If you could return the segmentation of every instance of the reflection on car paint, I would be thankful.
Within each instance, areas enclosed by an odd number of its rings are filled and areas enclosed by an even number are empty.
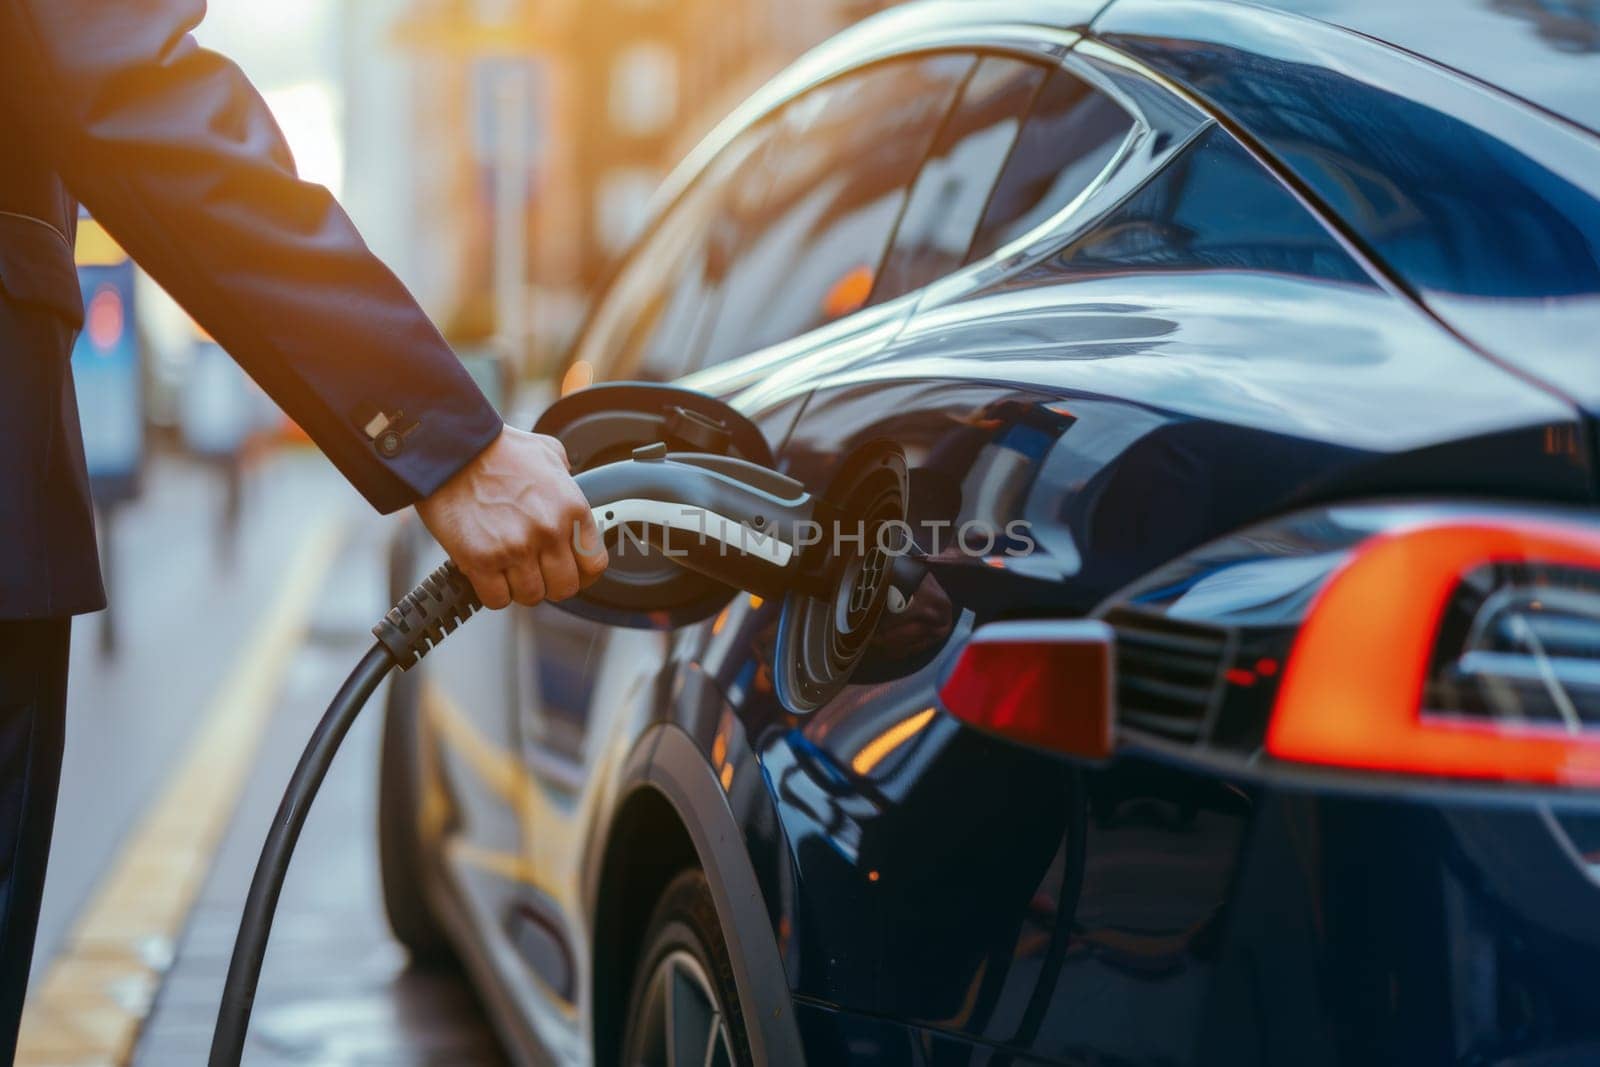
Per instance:
[[[1269,14],[1239,5],[1189,2],[1163,5],[1142,1],[1117,5],[1098,28],[1109,41],[1215,102],[1315,193],[1366,246],[1437,312],[1510,362],[1525,366],[1592,405],[1600,403],[1600,377],[1595,362],[1570,346],[1600,324],[1600,147],[1594,137],[1540,118],[1507,97],[1466,80],[1442,78],[1424,63],[1312,22],[1297,23],[1291,36]]]

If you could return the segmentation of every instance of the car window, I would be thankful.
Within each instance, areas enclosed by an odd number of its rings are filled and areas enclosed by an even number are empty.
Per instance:
[[[1133,126],[1131,117],[1109,98],[1063,69],[1053,71],[1036,98],[986,209],[967,260],[978,260],[1038,227],[1070,204],[1107,166]]]
[[[876,304],[914,290],[962,266],[996,182],[1031,105],[1048,72],[1038,64],[992,56],[977,63],[961,93],[960,99],[939,133],[913,187],[871,299]]]
[[[1025,279],[1041,271],[1053,277],[1069,272],[1104,274],[1125,271],[1183,271],[1224,270],[1266,272],[1371,285],[1371,278],[1330,233],[1292,194],[1224,131],[1214,126],[1086,233],[1051,258],[1023,275]]]
[[[628,259],[603,297],[575,349],[575,362],[586,364],[583,380],[672,380],[693,368],[696,341],[715,289],[710,243],[729,177],[751,158],[759,155],[770,133],[769,125],[760,125],[738,136],[679,198]]]
[[[715,320],[703,344],[703,366],[786,340],[854,312],[866,304],[910,186],[976,57],[947,53],[890,61],[835,80],[789,103],[775,119],[773,141],[734,176],[713,238],[712,257],[721,279]]]

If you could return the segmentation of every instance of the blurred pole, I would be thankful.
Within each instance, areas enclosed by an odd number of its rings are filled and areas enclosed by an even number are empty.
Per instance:
[[[114,527],[121,503],[108,503],[97,508],[98,515],[97,528],[103,582],[108,592],[115,589],[116,561]],[[117,598],[113,595],[107,595],[107,606],[101,614],[99,633],[99,651],[102,656],[114,656],[118,647]]]
[[[222,460],[221,472],[224,482],[224,497],[219,518],[220,522],[216,543],[218,565],[225,571],[231,571],[237,563],[242,524],[246,452],[249,446],[248,442]]]
[[[493,282],[495,306],[496,347],[504,353],[514,373],[521,374],[527,357],[529,335],[527,309],[528,212],[531,103],[528,71],[524,65],[510,60],[502,64],[496,79],[496,113],[493,250]]]

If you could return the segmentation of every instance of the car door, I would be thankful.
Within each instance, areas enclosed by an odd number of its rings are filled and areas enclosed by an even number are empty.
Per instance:
[[[915,173],[974,57],[942,53],[879,63],[816,87],[735,137],[663,217],[620,271],[580,339],[565,379],[568,387],[622,379],[664,380],[794,342],[864,348],[863,333],[887,339],[884,314],[864,328],[856,319],[872,288],[851,273],[879,265]],[[618,768],[659,703],[656,697],[672,676],[673,634],[660,628],[615,628],[544,605],[521,612],[516,649],[517,715],[528,784],[521,799],[527,871],[517,939],[548,987],[576,999],[586,948],[581,877],[585,849],[594,842]],[[803,391],[738,405],[774,448],[785,438],[804,401]],[[868,141],[875,168],[858,182],[832,179]],[[803,259],[809,267],[798,281],[792,264]],[[751,317],[750,306],[767,307],[773,314]],[[841,277],[852,292],[837,295]]]
[[[562,393],[569,394],[596,382],[638,381],[665,382],[680,376],[693,356],[695,339],[708,297],[706,259],[711,233],[721,214],[730,178],[762,152],[771,135],[771,125],[763,123],[735,138],[659,220],[623,264],[578,338],[562,380]],[[577,789],[583,778],[589,709],[600,651],[609,628],[544,603],[531,609],[517,608],[516,668],[520,730],[529,762],[566,793]]]

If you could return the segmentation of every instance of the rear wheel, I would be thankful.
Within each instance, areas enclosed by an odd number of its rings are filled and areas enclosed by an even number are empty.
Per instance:
[[[752,1062],[729,956],[704,874],[696,868],[679,874],[665,889],[652,917],[632,985],[625,1034],[623,1063],[631,1067],[748,1067]]]
[[[385,909],[391,930],[417,963],[426,965],[450,963],[455,959],[446,936],[427,901],[422,886],[425,856],[420,829],[421,798],[420,747],[421,742],[419,679],[411,673],[394,673],[388,694],[380,760],[378,821],[380,866]]]

